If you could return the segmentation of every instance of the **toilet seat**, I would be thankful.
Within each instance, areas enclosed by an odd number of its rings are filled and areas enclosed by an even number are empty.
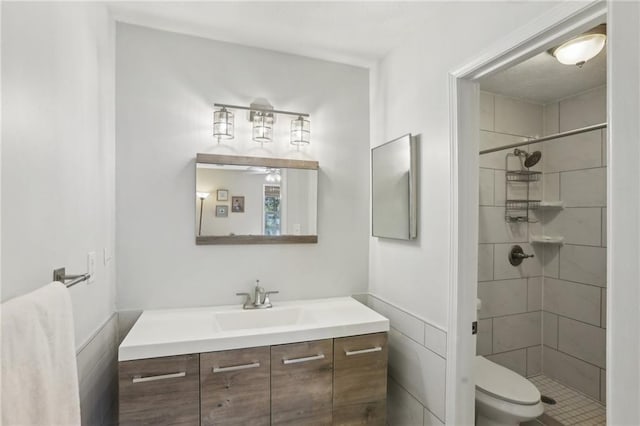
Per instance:
[[[481,356],[476,356],[474,367],[476,390],[496,398],[512,403],[522,405],[534,405],[540,403],[540,393],[536,387],[525,378],[510,370],[504,367],[492,362]]]

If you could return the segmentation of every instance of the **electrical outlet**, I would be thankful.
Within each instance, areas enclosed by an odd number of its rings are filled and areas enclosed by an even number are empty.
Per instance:
[[[90,275],[89,279],[88,280],[88,284],[92,284],[95,280],[96,260],[96,253],[94,252],[89,252],[87,256],[87,271]]]
[[[294,224],[293,227],[293,234],[296,235],[300,235],[301,233],[301,224]]]

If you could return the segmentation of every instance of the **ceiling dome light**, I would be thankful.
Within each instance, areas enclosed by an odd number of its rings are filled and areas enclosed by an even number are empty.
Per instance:
[[[603,24],[595,28],[566,42],[559,46],[549,51],[561,63],[567,65],[576,65],[580,68],[587,61],[593,58],[602,51],[606,43],[606,25]]]

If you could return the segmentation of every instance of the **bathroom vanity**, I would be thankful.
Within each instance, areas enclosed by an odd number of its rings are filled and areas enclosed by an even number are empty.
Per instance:
[[[384,425],[386,420],[387,342],[388,320],[350,297],[278,303],[274,308],[259,310],[243,310],[240,306],[145,311],[119,347],[119,420],[121,425],[137,424],[224,425],[334,424],[338,425],[361,424]]]

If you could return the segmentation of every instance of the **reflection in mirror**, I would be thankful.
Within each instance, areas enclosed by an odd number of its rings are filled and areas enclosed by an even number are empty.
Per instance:
[[[196,196],[196,244],[236,244],[317,242],[317,162],[293,160],[265,159],[250,157],[220,156],[199,154],[196,166],[196,194],[210,193],[209,197]]]
[[[372,149],[372,236],[407,240],[417,238],[416,165],[416,142],[409,134]]]

